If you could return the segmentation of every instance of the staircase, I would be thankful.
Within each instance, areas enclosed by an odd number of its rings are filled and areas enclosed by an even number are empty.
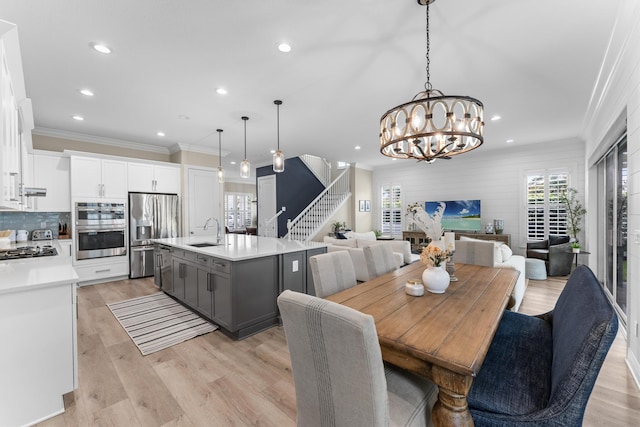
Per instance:
[[[331,218],[334,212],[347,201],[350,196],[349,171],[349,166],[321,193],[294,219],[287,222],[288,231],[286,238],[290,240],[294,240],[307,241],[314,237]]]
[[[311,155],[305,154],[298,157],[302,160],[302,161],[307,167],[322,184],[326,188],[331,182],[331,165],[323,158]]]

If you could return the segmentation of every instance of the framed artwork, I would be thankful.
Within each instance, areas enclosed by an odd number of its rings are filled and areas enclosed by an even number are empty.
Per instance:
[[[370,200],[365,200],[365,212],[370,212],[371,210],[371,204]]]
[[[360,200],[359,203],[359,210],[360,212],[364,212],[365,210],[365,200]]]

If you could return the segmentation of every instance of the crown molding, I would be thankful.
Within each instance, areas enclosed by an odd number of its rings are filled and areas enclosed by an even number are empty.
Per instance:
[[[165,154],[171,154],[168,148],[164,147],[147,144],[124,140],[102,137],[87,134],[64,131],[47,128],[37,127],[32,130],[32,134],[38,135],[72,140],[82,142],[111,146],[122,148]]]
[[[174,143],[169,149],[170,155],[180,151],[184,151],[200,153],[213,155],[218,157],[218,149],[214,147],[205,146],[197,145],[193,145],[181,143]],[[227,150],[221,150],[222,157],[227,156],[231,152]]]

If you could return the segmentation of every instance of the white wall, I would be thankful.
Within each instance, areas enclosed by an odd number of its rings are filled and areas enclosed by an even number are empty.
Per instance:
[[[591,167],[609,146],[612,138],[621,122],[627,121],[628,176],[629,180],[628,197],[628,227],[627,270],[628,296],[627,362],[640,387],[640,341],[636,326],[640,319],[640,245],[636,242],[640,237],[640,3],[636,0],[622,0],[618,12],[615,29],[612,35],[599,80],[587,115],[585,135],[588,172],[588,209],[595,209],[596,189],[595,170]],[[596,228],[595,218],[589,218],[587,228]]]
[[[374,212],[376,219],[373,224],[373,228],[380,228],[379,220],[380,204],[380,186],[384,184],[400,184],[402,190],[403,208],[414,202],[448,200],[481,199],[482,224],[494,219],[505,219],[505,233],[510,234],[514,253],[524,254],[526,220],[525,197],[525,170],[565,167],[571,168],[573,180],[570,185],[578,190],[580,195],[584,194],[584,144],[581,140],[575,139],[518,146],[516,144],[506,145],[501,149],[487,149],[483,146],[469,153],[456,156],[449,160],[438,160],[432,164],[419,163],[409,160],[396,160],[393,166],[376,169],[373,173]]]

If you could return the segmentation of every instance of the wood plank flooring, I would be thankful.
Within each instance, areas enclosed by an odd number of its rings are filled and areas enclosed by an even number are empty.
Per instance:
[[[287,347],[282,327],[275,327],[241,341],[234,341],[218,330],[150,355],[143,357],[107,308],[105,304],[158,292],[151,279],[135,279],[83,287],[78,290],[78,327],[79,389],[65,396],[66,412],[37,425],[45,427],[74,426],[294,426],[296,416],[295,395]],[[640,394],[627,370],[624,360],[626,343],[619,333],[600,374],[586,410],[584,426],[636,426],[640,417]],[[552,308],[566,281],[553,278],[545,281],[530,281],[520,311],[527,314],[544,313]]]

